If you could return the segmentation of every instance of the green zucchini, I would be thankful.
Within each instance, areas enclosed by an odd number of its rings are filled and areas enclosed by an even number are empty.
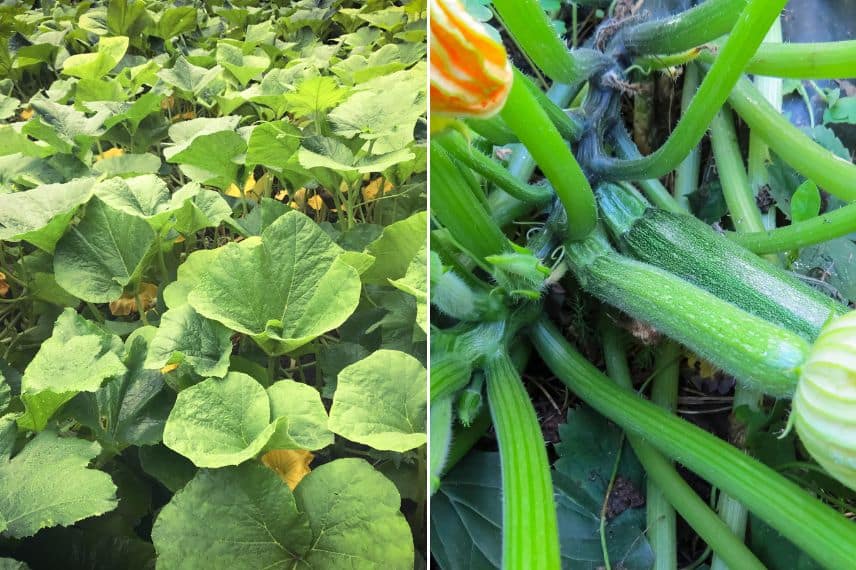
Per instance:
[[[601,300],[620,309],[631,316],[652,325],[659,331],[687,347],[733,376],[740,382],[774,396],[790,396],[796,387],[799,368],[808,355],[809,345],[802,337],[751,314],[724,300],[660,268],[620,255],[612,249],[602,229],[598,229],[582,242],[566,241],[566,261],[584,289]]]
[[[669,212],[650,206],[640,194],[623,186],[604,184],[596,192],[600,210],[611,233],[625,253],[639,260],[659,267],[679,276],[752,314],[796,333],[812,342],[828,318],[849,312],[848,307],[803,283],[779,268],[718,234],[710,227],[690,215]]]

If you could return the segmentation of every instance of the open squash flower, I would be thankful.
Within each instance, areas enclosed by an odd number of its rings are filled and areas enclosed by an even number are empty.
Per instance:
[[[459,0],[431,0],[430,77],[431,113],[456,117],[463,116],[486,118],[498,113],[505,103],[513,82],[512,69],[504,47],[487,33],[485,27],[468,14]]]

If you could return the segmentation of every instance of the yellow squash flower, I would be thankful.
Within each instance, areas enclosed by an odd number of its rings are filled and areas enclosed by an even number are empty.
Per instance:
[[[487,118],[495,114],[503,107],[511,87],[513,79],[512,69],[503,45],[492,38],[481,24],[468,14],[459,0],[431,0],[430,74],[431,114]]]

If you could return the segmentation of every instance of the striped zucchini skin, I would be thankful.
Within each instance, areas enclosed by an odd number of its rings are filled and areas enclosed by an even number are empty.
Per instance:
[[[605,237],[601,234],[581,243],[567,242],[568,261],[584,289],[605,302],[618,308],[635,318],[651,324],[662,333],[679,342],[733,376],[742,383],[778,397],[787,397],[793,394],[798,380],[798,370],[808,354],[809,346],[805,340],[792,332],[761,319],[664,270],[621,255],[611,250]]]
[[[801,440],[814,459],[835,478],[850,488],[856,490],[856,312],[851,312],[830,322],[819,335],[803,368],[793,403],[794,424]]]
[[[626,200],[637,200],[624,189],[611,186],[602,189],[598,197],[605,217],[622,250],[634,258],[659,267],[677,275],[756,316],[786,328],[810,341],[816,338],[825,322],[831,317],[846,313],[849,309],[845,305],[819,292],[749,251],[717,234],[713,229],[692,216],[673,213],[650,207],[640,211],[636,205],[627,206]]]

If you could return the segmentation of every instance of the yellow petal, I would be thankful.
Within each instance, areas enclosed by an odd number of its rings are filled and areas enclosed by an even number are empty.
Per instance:
[[[161,368],[160,370],[161,374],[166,374],[177,369],[179,365],[177,363],[175,364],[168,364]]]
[[[316,194],[311,197],[307,200],[307,204],[315,211],[320,211],[324,204],[323,200],[320,196]]]
[[[261,197],[260,193],[258,189],[257,182],[252,172],[250,174],[243,184],[243,194],[246,198],[258,201]],[[224,192],[225,195],[238,198],[242,197],[242,193],[240,188],[236,184],[232,183]]]
[[[489,35],[483,25],[470,16],[459,0],[431,0],[430,45],[430,80],[431,114],[443,114],[454,116],[491,117],[503,107],[513,81],[512,69],[504,47]]]
[[[262,463],[266,466],[274,470],[287,485],[293,490],[305,476],[311,472],[310,464],[315,457],[311,452],[304,450],[272,450],[262,456]]]

